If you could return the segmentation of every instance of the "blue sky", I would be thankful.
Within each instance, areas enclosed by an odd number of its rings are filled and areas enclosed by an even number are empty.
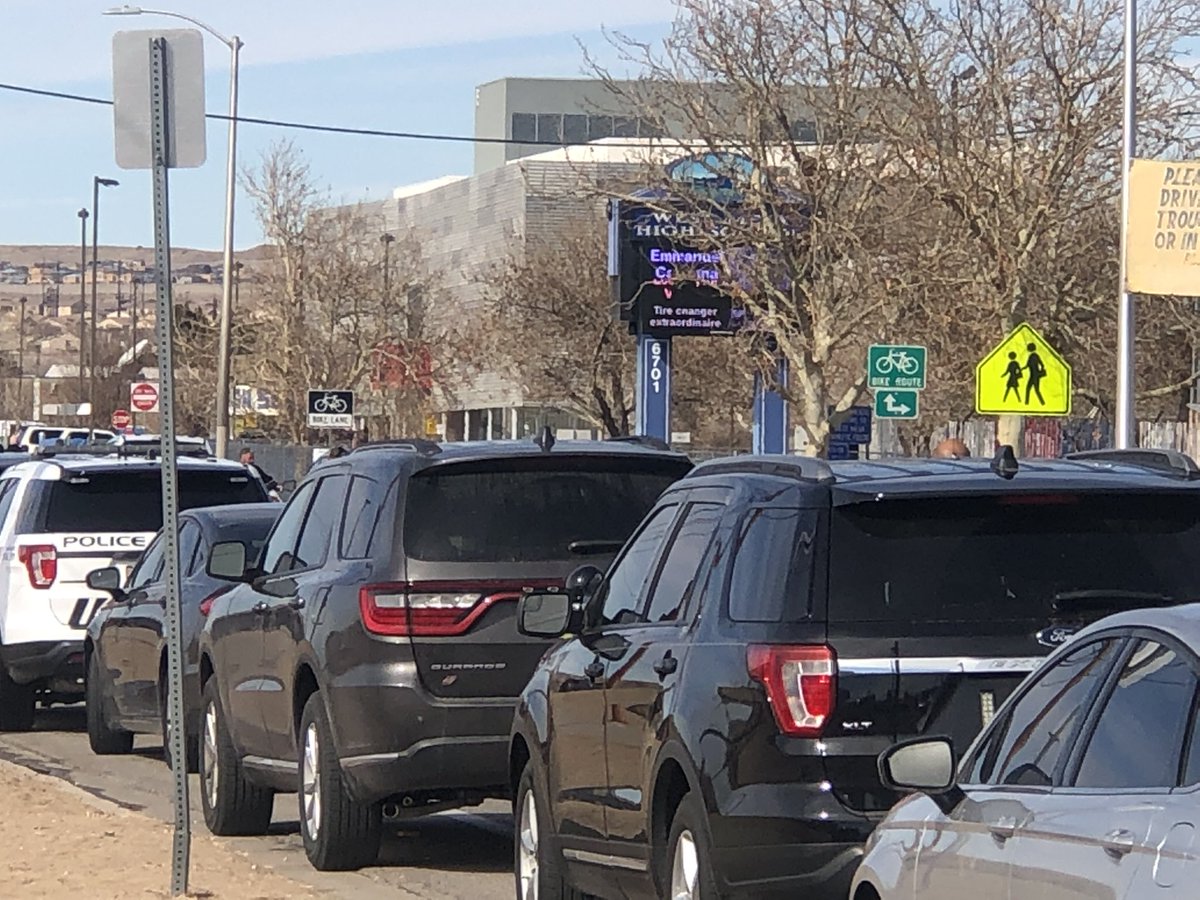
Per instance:
[[[651,40],[664,34],[675,11],[670,0],[370,0],[163,0],[152,5],[197,17],[226,34],[237,33],[245,43],[241,56],[240,114],[347,126],[469,135],[473,132],[474,86],[505,76],[581,77],[584,73],[580,42],[605,61],[617,62],[601,31],[601,26]],[[149,172],[119,170],[114,162],[111,108],[0,92],[0,244],[70,244],[78,240],[78,208],[91,205],[92,175],[119,178],[121,186],[103,190],[100,221],[101,243],[150,246],[153,242]],[[5,0],[5,51],[0,57],[0,82],[105,97],[111,97],[111,39],[116,30],[187,26],[161,17],[103,17],[109,3],[80,0]],[[317,181],[336,200],[381,199],[396,186],[448,174],[470,174],[473,156],[472,145],[287,132],[243,123],[239,130],[239,164],[252,164],[273,141],[288,135],[305,153]],[[219,249],[222,235],[226,125],[210,121],[206,165],[172,172],[172,244],[179,246]],[[205,39],[208,111],[226,112],[229,50],[215,40]],[[236,236],[238,248],[257,244],[261,236],[243,195],[239,194]]]

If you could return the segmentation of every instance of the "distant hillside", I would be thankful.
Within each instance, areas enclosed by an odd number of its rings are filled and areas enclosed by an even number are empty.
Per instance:
[[[80,250],[79,245],[0,245],[0,260],[19,266],[26,266],[44,261],[78,265]],[[101,244],[98,248],[99,259],[139,260],[148,264],[152,262],[154,254],[153,247],[127,247]],[[186,248],[173,248],[172,253],[172,264],[177,266],[220,263],[223,252]],[[235,260],[248,264],[268,258],[271,250],[266,244],[235,252]],[[91,259],[91,249],[89,244],[87,258]]]

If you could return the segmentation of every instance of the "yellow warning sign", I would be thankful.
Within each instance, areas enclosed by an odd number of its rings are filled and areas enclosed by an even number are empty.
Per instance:
[[[1029,323],[1022,323],[977,364],[976,371],[976,412],[986,415],[1000,415],[1004,414],[1057,416],[1069,414],[1071,409],[1072,379],[1071,367]]]

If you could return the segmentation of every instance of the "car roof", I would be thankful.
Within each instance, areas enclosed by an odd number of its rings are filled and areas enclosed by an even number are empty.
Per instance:
[[[245,522],[260,521],[270,522],[276,519],[283,508],[283,504],[274,502],[264,502],[260,503],[230,504],[217,506],[193,508],[181,511],[180,515],[193,518],[203,526],[218,529]]]
[[[65,473],[139,471],[160,469],[159,460],[143,457],[122,457],[114,455],[75,454],[65,451],[51,456],[34,457],[5,469],[0,476],[10,478],[23,476],[41,480],[60,480]],[[245,465],[234,461],[211,458],[181,457],[176,460],[179,470],[215,470],[231,472],[247,472]]]
[[[1097,632],[1120,628],[1145,627],[1168,633],[1184,643],[1194,652],[1200,655],[1200,601],[1174,606],[1143,608],[1120,612],[1096,621],[1073,636],[1066,646],[1071,646]]]
[[[615,439],[611,440],[564,440],[554,442],[549,450],[543,450],[539,444],[531,440],[474,441],[466,442],[398,441],[367,444],[355,449],[346,457],[328,461],[334,463],[349,458],[362,458],[377,454],[402,454],[419,459],[423,466],[452,462],[512,458],[575,456],[654,459],[690,462],[685,454],[672,450],[664,444],[647,439]]]
[[[1054,490],[1200,490],[1200,480],[1148,452],[1143,463],[1102,459],[1020,459],[1015,474],[1010,479],[997,474],[990,459],[929,459],[919,458],[829,462],[807,457],[780,455],[728,457],[699,464],[688,476],[688,481],[713,475],[783,477],[830,486],[843,495],[936,495],[960,492],[964,493]]]

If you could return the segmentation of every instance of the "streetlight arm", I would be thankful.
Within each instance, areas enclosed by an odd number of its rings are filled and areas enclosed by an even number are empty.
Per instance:
[[[128,6],[116,7],[104,11],[103,15],[156,15],[174,18],[186,21],[205,31],[232,49],[236,44],[241,45],[240,39],[235,35],[231,38],[227,37],[209,25],[191,16],[177,12]]]

